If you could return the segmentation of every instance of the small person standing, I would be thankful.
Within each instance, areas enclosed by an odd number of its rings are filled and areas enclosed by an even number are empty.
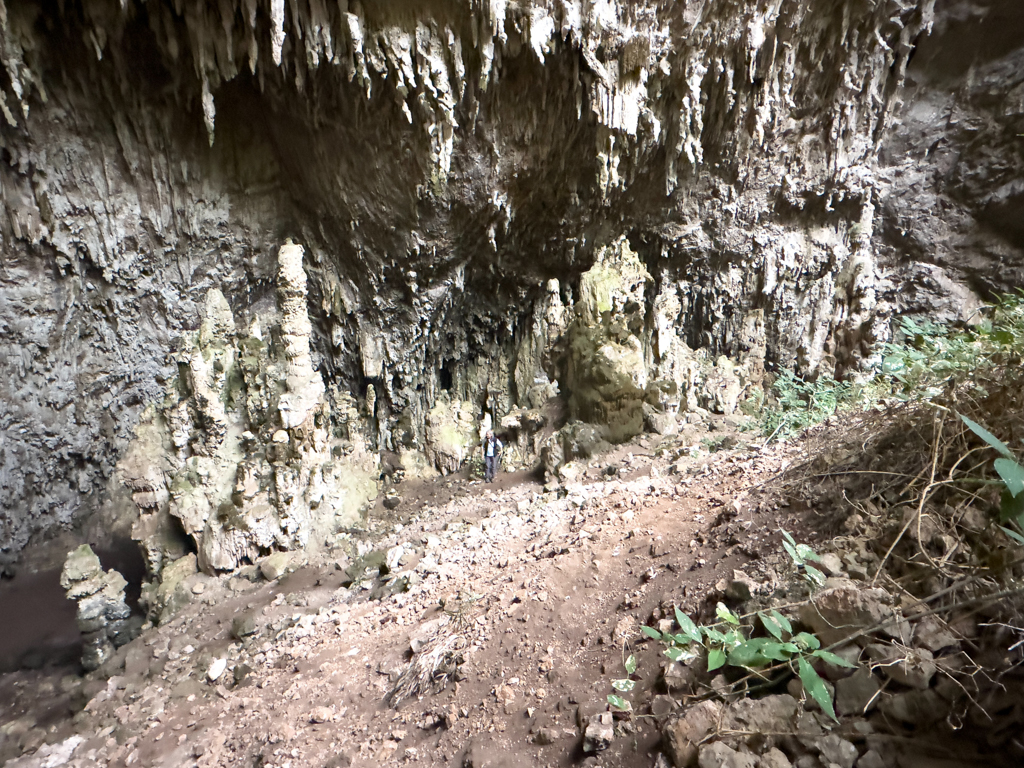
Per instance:
[[[486,434],[483,446],[484,450],[485,468],[485,482],[493,482],[495,478],[503,446],[502,442],[494,435],[493,430],[489,430]]]

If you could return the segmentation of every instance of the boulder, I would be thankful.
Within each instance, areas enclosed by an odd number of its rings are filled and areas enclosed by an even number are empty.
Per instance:
[[[861,588],[846,580],[829,580],[825,589],[816,594],[811,602],[800,609],[800,619],[817,634],[823,645],[830,645],[841,641],[860,630],[878,627],[877,631],[890,637],[909,640],[911,633],[910,624],[887,602],[891,597],[882,589]]]
[[[268,556],[259,562],[260,571],[264,578],[269,581],[275,581],[287,573],[294,571],[298,566],[297,559],[289,552],[278,552]]]

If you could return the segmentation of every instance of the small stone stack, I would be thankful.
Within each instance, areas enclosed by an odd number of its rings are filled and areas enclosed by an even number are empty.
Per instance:
[[[130,641],[134,633],[132,625],[129,621],[131,611],[125,600],[124,589],[127,583],[121,574],[114,570],[104,571],[97,556],[87,543],[68,554],[61,577],[61,586],[66,590],[68,598],[77,602],[77,622],[84,641],[82,664],[87,671],[96,670],[113,655],[114,649]]]

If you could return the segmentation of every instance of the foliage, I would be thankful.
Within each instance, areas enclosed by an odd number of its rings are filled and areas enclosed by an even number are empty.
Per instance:
[[[792,435],[824,420],[836,412],[840,407],[854,404],[859,400],[860,388],[849,382],[838,382],[830,377],[822,376],[814,381],[805,381],[788,370],[782,370],[771,387],[777,402],[766,407],[762,421],[762,430],[768,437]]]
[[[1016,459],[1009,447],[981,425],[961,414],[960,419],[977,435],[1001,455],[994,461],[993,466],[999,476],[1002,489],[1000,496],[999,521],[1004,532],[1019,543],[1024,544],[1024,538],[1019,531],[1024,531],[1024,467]],[[1005,527],[1006,524],[1014,525],[1018,530]]]
[[[673,610],[678,631],[666,633],[645,625],[640,629],[646,637],[664,644],[662,653],[672,661],[688,664],[704,657],[708,673],[727,667],[733,667],[767,680],[770,672],[785,667],[799,677],[806,691],[831,718],[836,719],[832,699],[826,686],[810,662],[816,659],[835,666],[854,668],[853,664],[821,647],[820,640],[812,633],[795,631],[790,621],[779,611],[774,609],[738,616],[720,601],[716,607],[717,623],[699,626],[677,606]],[[802,575],[816,587],[824,583],[824,575],[808,563],[822,560],[808,545],[797,543],[789,533],[783,530],[783,546]],[[635,690],[638,663],[635,655],[631,654],[622,661],[626,675],[610,682],[615,693],[608,695],[607,701],[617,711],[632,711],[632,704],[622,695]]]
[[[825,583],[825,576],[821,571],[808,563],[813,562],[821,563],[821,558],[807,545],[797,543],[787,531],[783,530],[781,532],[784,538],[783,545],[800,574],[814,586],[819,587]]]
[[[827,688],[810,661],[815,658],[836,666],[853,668],[848,661],[822,648],[819,640],[813,633],[796,632],[787,618],[777,610],[761,611],[740,618],[722,603],[718,603],[716,613],[720,621],[711,625],[697,625],[676,606],[675,615],[679,632],[662,632],[647,626],[641,628],[646,636],[664,644],[663,654],[673,661],[688,663],[704,655],[709,673],[728,666],[745,670],[762,677],[772,670],[788,666],[801,680],[805,689],[829,716],[835,719],[832,700]],[[755,617],[768,636],[755,637],[756,625],[745,621]]]
[[[949,383],[958,384],[970,379],[984,392],[983,375],[1008,365],[1019,364],[1024,347],[1024,292],[1002,297],[987,309],[987,315],[975,327],[960,330],[928,321],[904,318],[901,324],[902,342],[886,344],[880,375],[891,379],[896,395],[905,399],[936,397]]]
[[[999,382],[1001,370],[1020,366],[1024,347],[1024,291],[1003,297],[985,309],[985,315],[975,326],[964,329],[938,324],[926,319],[903,318],[894,341],[884,345],[881,364],[869,380],[862,383],[838,381],[828,376],[819,376],[815,381],[807,381],[786,370],[780,371],[771,389],[772,397],[749,398],[744,405],[745,413],[760,414],[761,431],[770,438],[790,436],[824,420],[838,411],[859,406],[868,406],[887,398],[903,400],[932,400],[950,387],[968,383],[981,394],[986,394],[986,377]]]

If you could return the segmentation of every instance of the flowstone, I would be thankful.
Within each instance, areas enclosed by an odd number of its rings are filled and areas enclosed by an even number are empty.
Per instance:
[[[278,251],[278,317],[255,317],[247,329],[240,332],[223,293],[210,289],[200,329],[181,338],[176,356],[179,374],[169,385],[164,399],[146,410],[119,471],[140,513],[132,535],[141,542],[151,574],[156,576],[191,546],[197,551],[198,566],[203,572],[230,571],[274,551],[316,548],[328,541],[339,528],[358,523],[369,500],[376,497],[380,472],[377,454],[368,450],[359,411],[352,397],[336,390],[327,391],[310,355],[311,326],[306,310],[306,282],[302,264],[303,247],[289,241]]]
[[[568,371],[566,375],[570,412],[574,417],[603,427],[608,440],[613,443],[625,442],[643,431],[643,405],[648,376],[642,339],[645,319],[645,291],[651,277],[624,237],[601,251],[593,267],[582,275],[574,318],[568,329],[569,347]]]

